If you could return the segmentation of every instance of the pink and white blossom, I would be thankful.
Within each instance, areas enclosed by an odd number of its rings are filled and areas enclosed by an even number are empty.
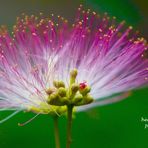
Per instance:
[[[46,102],[46,94],[45,90],[52,86],[53,80],[62,80],[68,87],[69,83],[69,74],[72,69],[77,69],[78,71],[77,82],[82,83],[86,83],[92,88],[90,93],[95,100],[95,102],[86,106],[78,107],[78,111],[84,110],[98,105],[102,105],[116,102],[128,96],[128,91],[140,88],[148,84],[148,69],[147,48],[147,42],[142,38],[137,37],[137,34],[132,32],[132,27],[126,28],[123,21],[119,25],[114,18],[109,18],[106,13],[102,17],[89,10],[85,11],[80,6],[75,20],[73,24],[71,24],[64,18],[60,16],[56,17],[52,15],[48,17],[44,17],[42,14],[37,17],[33,15],[29,16],[22,15],[22,17],[17,18],[17,22],[13,29],[13,33],[10,33],[3,25],[0,29],[0,110],[17,110],[13,114],[23,110],[27,110],[31,106],[39,107],[41,102]],[[113,94],[121,94],[110,98]]]

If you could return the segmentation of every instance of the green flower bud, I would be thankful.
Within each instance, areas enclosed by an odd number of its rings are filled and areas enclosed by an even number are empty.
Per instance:
[[[61,98],[61,102],[64,106],[65,105],[69,104],[69,99],[68,101],[67,97],[63,97]]]
[[[54,88],[47,88],[49,89],[45,90],[48,95],[50,95],[56,91],[56,89]]]
[[[75,80],[78,73],[77,69],[73,69],[70,73],[70,84],[76,83],[75,82]]]
[[[56,88],[65,87],[65,85],[63,81],[53,81],[53,84]]]
[[[61,114],[66,113],[67,109],[67,107],[65,106],[60,106],[62,107],[58,107],[57,110],[58,114],[63,115]]]
[[[71,89],[72,93],[76,93],[79,89],[79,85],[77,84],[72,84]]]
[[[66,89],[62,87],[61,86],[58,90],[58,94],[62,97],[65,97],[66,95]]]
[[[70,76],[74,78],[76,78],[78,72],[77,69],[73,69],[70,73]]]
[[[73,102],[76,106],[77,104],[77,103],[81,102],[83,100],[83,96],[80,94],[76,94],[76,95],[73,100]]]
[[[88,94],[91,90],[91,89],[88,85],[87,87],[83,89],[79,89],[80,93],[84,96]]]
[[[92,96],[88,94],[86,94],[88,95],[84,97],[84,104],[89,104],[93,102],[94,100]]]
[[[85,81],[77,84],[78,83],[75,83],[77,75],[78,74],[77,69],[73,69],[70,73],[70,83],[69,87],[65,87],[65,85],[63,81],[53,81],[54,88],[50,88],[46,90],[47,96],[48,96],[46,105],[52,105],[52,107],[54,106],[55,108],[59,106],[59,107],[71,105],[74,106],[79,106],[88,104],[92,102],[93,102],[93,98],[89,93],[91,89],[87,84]],[[49,112],[48,110],[46,111],[46,110],[43,112]]]
[[[47,100],[47,103],[51,105],[56,105],[60,106],[60,100],[59,102],[60,98],[58,94],[59,93],[54,93],[50,95]]]

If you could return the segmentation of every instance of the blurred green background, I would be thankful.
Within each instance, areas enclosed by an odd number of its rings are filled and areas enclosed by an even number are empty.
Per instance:
[[[146,88],[136,91],[134,91],[131,96],[127,99],[121,102],[111,105],[96,108],[91,111],[83,113],[78,113],[75,118],[73,122],[73,139],[72,148],[148,148],[148,127],[146,130],[144,127],[146,122],[141,122],[141,117],[148,119],[148,89]],[[147,27],[148,23],[148,1],[146,0],[80,0],[82,1],[74,0],[0,0],[0,24],[7,24],[10,28],[15,22],[16,17],[20,15],[23,12],[30,14],[37,14],[41,11],[47,14],[53,13],[58,15],[59,14],[71,20],[74,19],[75,11],[81,2],[86,8],[90,8],[98,12],[108,12],[112,16],[117,16],[118,21],[125,19],[127,23],[132,25],[141,32],[141,36],[147,37],[148,33]],[[8,121],[0,125],[0,148],[54,148],[53,124],[52,120],[48,115],[42,116],[37,117],[34,121],[24,127],[20,127],[17,125],[20,121],[21,123],[31,118],[34,115],[31,113],[20,113]],[[65,137],[66,139],[65,129],[66,120],[64,117],[60,119],[60,132],[62,147],[63,148],[65,147]],[[0,119],[1,119],[11,112],[0,112]]]

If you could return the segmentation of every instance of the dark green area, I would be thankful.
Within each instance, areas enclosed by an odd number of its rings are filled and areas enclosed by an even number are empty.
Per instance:
[[[88,0],[91,5],[93,5],[93,6],[97,11],[100,10],[102,12],[106,12],[110,14],[112,16],[116,16],[118,20],[123,21],[121,20],[125,20],[129,23],[127,24],[131,24],[133,25],[137,24],[138,20],[139,22],[141,18],[140,17],[140,12],[138,10],[137,6],[136,6],[129,0],[123,0],[125,1],[119,0]]]
[[[144,127],[145,122],[141,122],[141,117],[148,119],[148,88],[140,90],[134,92],[131,97],[121,102],[115,104],[97,108],[85,113],[80,113],[76,114],[76,117],[73,122],[73,139],[72,148],[148,148],[148,127],[146,130]],[[8,121],[0,125],[0,148],[54,148],[53,123],[51,118],[47,115],[42,115],[38,117],[33,121],[24,127],[20,127],[16,124],[24,122],[35,115],[31,113],[20,113]],[[56,14],[61,14],[67,17],[73,16],[76,7],[80,1],[76,0],[75,2],[71,2],[64,0],[63,4],[59,0],[52,2],[45,0],[41,1],[37,0],[37,2],[34,0],[31,1],[27,0],[22,0],[21,2],[17,0],[14,2],[6,0],[0,3],[0,24],[13,24],[15,21],[15,17],[19,15],[21,12],[30,13],[36,13],[42,10],[47,14],[47,12],[52,12],[49,10],[57,10]],[[132,0],[87,0],[83,0],[84,4],[88,7],[97,11],[97,12],[101,11],[102,13],[106,11],[113,16],[117,16],[118,20],[122,20],[125,19],[128,23],[133,25],[137,28],[142,30],[144,36],[146,32],[144,23],[146,19],[143,13],[143,8],[147,3],[143,0],[141,1],[142,5],[139,5],[139,2]],[[62,148],[65,148],[65,140],[66,120],[63,116],[60,120],[60,134],[61,138]],[[2,119],[11,112],[0,112],[0,119]],[[139,25],[142,28],[138,28]]]

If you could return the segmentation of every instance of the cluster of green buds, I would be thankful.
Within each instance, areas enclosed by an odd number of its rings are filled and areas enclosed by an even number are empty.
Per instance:
[[[60,106],[69,106],[67,105],[78,106],[85,105],[91,103],[93,101],[93,97],[89,94],[91,89],[89,86],[87,86],[86,82],[81,83],[77,83],[76,81],[77,73],[78,75],[77,69],[75,69],[70,72],[70,84],[68,88],[67,89],[64,83],[65,82],[59,81],[53,81],[53,86],[55,87],[47,89],[46,92],[48,96],[47,101],[47,102],[49,105]]]

